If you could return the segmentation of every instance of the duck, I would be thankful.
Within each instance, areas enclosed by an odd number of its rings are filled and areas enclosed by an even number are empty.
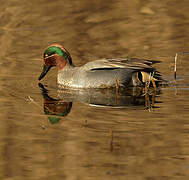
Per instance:
[[[161,62],[157,60],[152,60],[126,57],[126,58],[109,59],[105,58],[88,62],[82,66],[74,66],[70,53],[61,45],[55,43],[50,45],[44,50],[43,59],[43,67],[42,72],[38,79],[39,80],[43,79],[52,67],[58,67],[57,83],[63,88],[71,88],[75,89],[82,88],[98,88],[96,89],[102,88],[106,89],[107,88],[128,87],[139,86],[144,86],[148,82],[152,84],[155,82],[156,86],[163,80],[161,73],[156,70],[153,66],[153,64]]]

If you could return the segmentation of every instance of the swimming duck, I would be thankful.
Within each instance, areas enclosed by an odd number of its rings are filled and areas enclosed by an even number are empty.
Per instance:
[[[152,67],[153,64],[161,61],[141,59],[135,58],[131,58],[125,57],[127,58],[111,59],[102,59],[89,62],[82,66],[78,67],[73,64],[72,59],[70,54],[62,45],[56,44],[52,44],[45,49],[43,59],[44,61],[43,70],[41,74],[38,79],[41,80],[47,73],[52,67],[57,66],[58,68],[58,79],[57,77],[58,84],[65,88],[105,88],[120,87],[139,86],[143,86],[146,82],[153,81],[157,84],[162,81],[161,75],[156,69]]]

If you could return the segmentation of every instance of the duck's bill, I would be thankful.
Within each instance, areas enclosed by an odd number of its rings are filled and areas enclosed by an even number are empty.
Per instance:
[[[38,79],[39,80],[40,80],[45,76],[52,66],[48,66],[44,65],[43,68],[43,70],[41,74]]]

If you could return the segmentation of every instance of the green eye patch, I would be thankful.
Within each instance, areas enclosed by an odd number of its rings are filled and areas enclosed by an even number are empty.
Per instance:
[[[65,51],[64,52],[61,48],[54,46],[52,46],[48,48],[44,53],[44,58],[46,55],[50,56],[54,54],[58,54],[60,56],[64,57],[65,60],[66,58],[67,60],[68,56]]]

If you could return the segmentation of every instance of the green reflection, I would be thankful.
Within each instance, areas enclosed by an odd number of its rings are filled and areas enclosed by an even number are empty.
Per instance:
[[[53,117],[49,116],[48,118],[51,124],[55,124],[59,122],[61,119],[60,117]]]

